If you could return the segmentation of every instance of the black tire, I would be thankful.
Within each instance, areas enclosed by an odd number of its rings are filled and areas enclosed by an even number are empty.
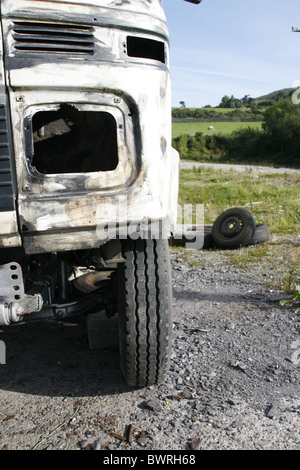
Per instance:
[[[119,310],[120,360],[121,370],[129,386],[143,387],[161,383],[168,369],[171,351],[172,329],[172,307],[171,274],[168,240],[145,240],[139,239],[137,240],[126,240],[123,245],[123,256],[126,262],[121,265],[119,270],[120,290],[119,295],[120,303]]]
[[[251,245],[260,244],[258,243],[263,243],[270,239],[270,231],[268,225],[264,224],[258,224],[257,223],[255,232],[252,238],[248,244]]]
[[[214,241],[219,248],[232,249],[239,248],[248,244],[254,235],[256,227],[255,219],[251,213],[245,209],[241,208],[231,208],[219,215],[215,221],[212,228],[212,236]]]
[[[216,246],[213,238],[211,233],[207,234],[205,234],[204,237],[203,249],[212,249],[216,248]]]

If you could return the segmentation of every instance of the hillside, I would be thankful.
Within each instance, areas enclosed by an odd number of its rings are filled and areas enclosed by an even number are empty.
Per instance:
[[[252,98],[247,95],[241,100],[233,96],[230,98],[225,95],[222,99],[222,101],[218,107],[213,107],[209,105],[202,108],[189,108],[184,106],[172,108],[172,116],[173,122],[229,122],[256,122],[263,121],[264,117],[264,113],[267,107],[280,100],[290,100],[297,88],[287,88],[275,91],[256,98]],[[225,97],[228,98],[231,105],[230,107],[223,107]],[[246,97],[248,101],[244,101]]]
[[[192,119],[201,120],[209,119],[224,120],[224,118],[241,118],[246,121],[249,119],[249,121],[254,120],[258,120],[262,117],[265,107],[281,99],[291,99],[292,94],[298,89],[295,88],[284,88],[286,89],[277,90],[265,95],[254,98],[250,98],[247,94],[248,101],[240,100],[234,97],[229,98],[234,101],[233,106],[229,107],[225,107],[220,104],[220,106],[216,107],[207,106],[202,108],[188,108],[184,106],[172,108],[172,115],[173,119]],[[224,96],[222,101],[228,97]],[[220,115],[221,112],[223,116]]]
[[[287,89],[283,89],[275,91],[274,91],[266,95],[258,97],[254,99],[255,103],[260,104],[263,102],[267,104],[271,104],[272,102],[277,101],[281,99],[285,99],[290,98],[296,89],[297,88],[285,88]]]

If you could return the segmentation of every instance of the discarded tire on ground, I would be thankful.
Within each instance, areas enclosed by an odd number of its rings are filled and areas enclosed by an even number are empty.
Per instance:
[[[211,249],[215,248],[215,243],[211,233],[209,234],[204,235],[203,249]]]
[[[248,244],[254,236],[256,228],[256,223],[254,217],[248,210],[241,208],[230,208],[218,216],[213,225],[212,230],[212,237],[216,245],[221,248],[230,249],[239,248]]]
[[[256,229],[254,234],[248,245],[253,245],[266,242],[270,237],[270,231],[268,225],[264,224],[256,224]]]
[[[121,370],[129,386],[142,387],[160,383],[163,379],[168,367],[171,350],[172,324],[172,307],[171,274],[168,241],[164,240],[139,239],[134,241],[129,239],[124,242],[123,249],[124,265],[120,265],[119,276],[119,318],[120,356]]]

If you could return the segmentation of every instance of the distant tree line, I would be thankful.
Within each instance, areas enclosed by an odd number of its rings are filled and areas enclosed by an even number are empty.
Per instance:
[[[187,108],[183,107],[179,108],[173,108],[172,113],[172,119],[207,119],[222,118],[222,116],[225,118],[246,118],[250,120],[255,119],[255,120],[263,118],[263,110],[255,107],[245,109],[239,108],[232,108],[224,114],[208,106],[202,108]]]
[[[236,108],[249,107],[254,101],[255,100],[248,95],[246,95],[241,99],[236,98],[232,95],[230,98],[227,94],[222,99],[218,107],[221,108]]]
[[[181,108],[173,108],[172,113],[174,117],[178,118],[182,117],[187,118],[192,118],[212,116],[216,116],[217,111],[213,109],[222,108],[228,110],[225,116],[232,117],[236,117],[241,116],[241,112],[256,115],[263,114],[265,108],[272,105],[275,102],[286,100],[290,101],[293,94],[296,90],[296,88],[288,88],[272,92],[259,98],[253,98],[247,95],[240,99],[232,95],[224,95],[221,100],[220,104],[214,108],[209,104],[201,108],[188,108],[183,100],[179,102]]]
[[[231,135],[205,135],[202,133],[197,133],[193,136],[187,135],[182,135],[173,139],[173,145],[178,151],[181,158],[200,161],[231,162],[264,163],[285,166],[289,166],[300,167],[300,105],[295,105],[289,100],[280,100],[275,102],[264,111],[263,117],[262,130],[248,128],[233,132]]]
[[[296,90],[292,88],[277,91],[263,97],[255,99],[247,95],[240,99],[232,95],[224,95],[221,100],[218,106],[214,108],[210,105],[207,105],[202,108],[187,108],[184,101],[179,102],[181,108],[173,108],[172,113],[172,117],[175,119],[206,119],[221,118],[223,115],[224,118],[246,118],[250,120],[254,120],[263,119],[265,109],[270,106],[275,102],[286,100],[290,101],[292,93]],[[226,113],[218,112],[217,108],[222,109],[226,109]]]

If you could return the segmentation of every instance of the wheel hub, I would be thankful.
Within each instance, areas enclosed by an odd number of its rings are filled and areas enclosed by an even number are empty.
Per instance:
[[[242,230],[243,224],[242,220],[239,218],[234,216],[228,217],[230,218],[225,219],[221,226],[221,233],[226,237],[232,237],[236,235]]]

